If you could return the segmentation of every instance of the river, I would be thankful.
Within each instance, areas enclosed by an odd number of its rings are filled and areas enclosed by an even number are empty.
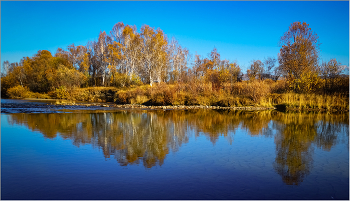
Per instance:
[[[14,103],[25,105],[16,109],[2,108],[1,121],[1,199],[59,199],[109,199],[113,200],[120,199],[240,199],[349,199],[349,113],[334,114],[311,112],[245,111],[211,110],[200,109],[194,110],[112,110],[104,111],[96,109],[91,110],[78,108],[55,108],[42,106],[47,102],[4,100],[1,104]],[[36,104],[35,109],[18,110],[29,104]]]

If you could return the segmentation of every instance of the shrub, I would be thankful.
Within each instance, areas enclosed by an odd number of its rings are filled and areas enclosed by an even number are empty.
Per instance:
[[[114,101],[115,102],[119,104],[129,104],[131,103],[131,99],[128,92],[124,91],[120,90],[122,91],[119,91],[115,94]]]
[[[276,82],[270,79],[265,79],[264,82],[265,83],[271,86],[272,85]]]
[[[254,103],[251,99],[242,97],[241,99],[240,97],[240,102],[242,106],[247,106],[254,105]]]
[[[66,91],[66,87],[62,86],[58,88],[56,88],[54,95],[55,93],[56,98],[61,99],[67,99],[69,96],[69,94],[67,90]]]
[[[289,89],[287,81],[284,79],[280,80],[279,80],[274,83],[271,88],[271,93],[284,93],[289,91]]]
[[[7,95],[11,98],[15,98],[13,99],[20,98],[28,98],[29,96],[29,92],[30,92],[28,87],[24,87],[20,85],[17,85],[17,86],[10,88],[7,90]]]
[[[197,96],[197,104],[200,105],[209,106],[213,105],[212,97],[210,96],[204,96],[200,95],[202,96]]]
[[[83,101],[93,101],[93,96],[89,91],[89,90],[82,88],[76,88],[72,90],[71,94],[70,99],[74,100]]]
[[[156,85],[156,87],[151,88],[150,99],[150,104],[155,105],[172,105],[172,104],[174,100],[175,89],[173,89],[168,85],[164,83],[160,83],[159,85]]]
[[[198,102],[197,98],[199,97],[195,95],[197,94],[192,94],[190,93],[186,95],[185,98],[185,105],[199,105]]]
[[[179,92],[174,94],[173,105],[185,105],[186,99],[186,93],[182,92]]]
[[[130,102],[132,103],[130,104],[143,104],[147,102],[148,100],[149,102],[149,98],[146,97],[148,96],[141,95],[137,95],[136,98],[131,98]]]
[[[139,86],[143,84],[140,77],[137,75],[133,74],[131,80],[131,85],[134,85]]]
[[[31,98],[45,99],[49,99],[51,98],[48,94],[44,93],[40,94],[42,93],[34,92],[36,93],[32,92],[29,91],[28,93],[28,97]]]
[[[127,87],[131,85],[132,84],[139,85],[141,81],[137,76],[133,76],[131,80],[130,79],[128,75],[123,73],[115,72],[117,73],[113,73],[112,77],[111,75],[111,81],[110,79],[111,86],[122,87]]]

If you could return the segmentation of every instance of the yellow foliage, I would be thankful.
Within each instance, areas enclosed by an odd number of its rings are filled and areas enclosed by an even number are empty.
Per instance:
[[[29,93],[29,89],[28,87],[24,87],[20,85],[17,85],[17,86],[10,88],[7,90],[7,95],[11,98],[17,99],[24,98],[28,98]]]

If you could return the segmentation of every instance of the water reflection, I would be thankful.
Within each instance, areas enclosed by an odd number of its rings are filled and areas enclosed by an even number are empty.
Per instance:
[[[283,113],[275,111],[259,111],[255,112],[199,110],[189,111],[123,111],[111,113],[73,113],[51,114],[12,114],[8,116],[8,123],[24,125],[34,131],[39,131],[47,138],[54,138],[58,135],[64,138],[72,140],[74,145],[78,146],[88,143],[103,150],[103,154],[107,158],[113,157],[123,166],[142,163],[147,168],[162,165],[169,151],[176,152],[184,144],[188,142],[191,134],[195,137],[205,136],[214,146],[221,135],[231,144],[234,142],[234,136],[238,128],[245,130],[247,134],[253,137],[257,136],[274,137],[276,146],[276,155],[273,167],[287,185],[299,185],[312,169],[314,149],[317,147],[326,151],[330,151],[334,145],[340,142],[348,144],[349,124],[349,114],[300,113]]]
[[[311,145],[314,140],[316,136],[316,129],[314,119],[310,119],[307,115],[287,114],[276,123],[282,124],[278,127],[277,127],[280,134],[275,136],[275,141],[277,153],[274,165],[276,172],[282,176],[283,181],[287,184],[299,184],[303,179],[309,172],[311,168],[312,164],[312,160],[313,148]]]

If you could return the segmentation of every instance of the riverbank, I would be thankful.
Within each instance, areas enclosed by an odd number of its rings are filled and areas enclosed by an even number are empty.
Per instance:
[[[194,109],[199,108],[246,110],[251,110],[272,109],[277,108],[283,110],[328,111],[349,111],[349,98],[347,94],[334,93],[330,95],[326,94],[319,94],[313,93],[305,94],[286,92],[288,91],[270,90],[265,91],[269,86],[265,82],[247,83],[234,83],[231,88],[216,90],[210,88],[211,85],[205,85],[197,86],[198,89],[194,90],[194,86],[186,84],[168,85],[170,84],[158,84],[152,87],[148,85],[144,85],[125,88],[107,87],[96,87],[65,89],[56,90],[57,93],[40,94],[42,96],[29,96],[33,92],[19,93],[11,98],[31,98],[27,100],[55,100],[59,99],[60,105],[82,102],[100,103],[104,105],[114,104],[116,108],[164,109],[162,107],[171,109],[186,108]],[[278,81],[277,84],[282,84]]]
[[[157,110],[182,110],[197,109],[201,109],[232,110],[273,110],[277,108],[273,107],[256,107],[252,106],[240,107],[231,107],[211,106],[200,106],[196,105],[192,106],[181,105],[173,106],[149,106],[137,104],[122,104],[102,103],[90,103],[92,104],[86,103],[81,103],[69,102],[63,101],[65,102],[59,102],[59,101],[55,103],[57,105],[70,106],[74,105],[75,106],[92,107],[91,106],[95,107],[96,106],[113,108],[128,109],[136,109]]]
[[[184,105],[170,106],[149,106],[137,104],[124,104],[102,103],[82,103],[68,102],[59,102],[55,105],[68,106],[80,106],[88,108],[89,107],[102,107],[106,108],[125,109],[130,109],[153,110],[183,110],[202,109],[225,110],[243,110],[247,111],[268,110],[291,111],[303,111],[311,112],[309,111],[322,112],[328,111],[331,112],[347,112],[349,111],[333,109],[313,108],[302,107],[300,108],[297,106],[282,104],[271,107],[250,106],[236,107],[232,107],[210,106],[202,106],[198,105],[188,106]]]

